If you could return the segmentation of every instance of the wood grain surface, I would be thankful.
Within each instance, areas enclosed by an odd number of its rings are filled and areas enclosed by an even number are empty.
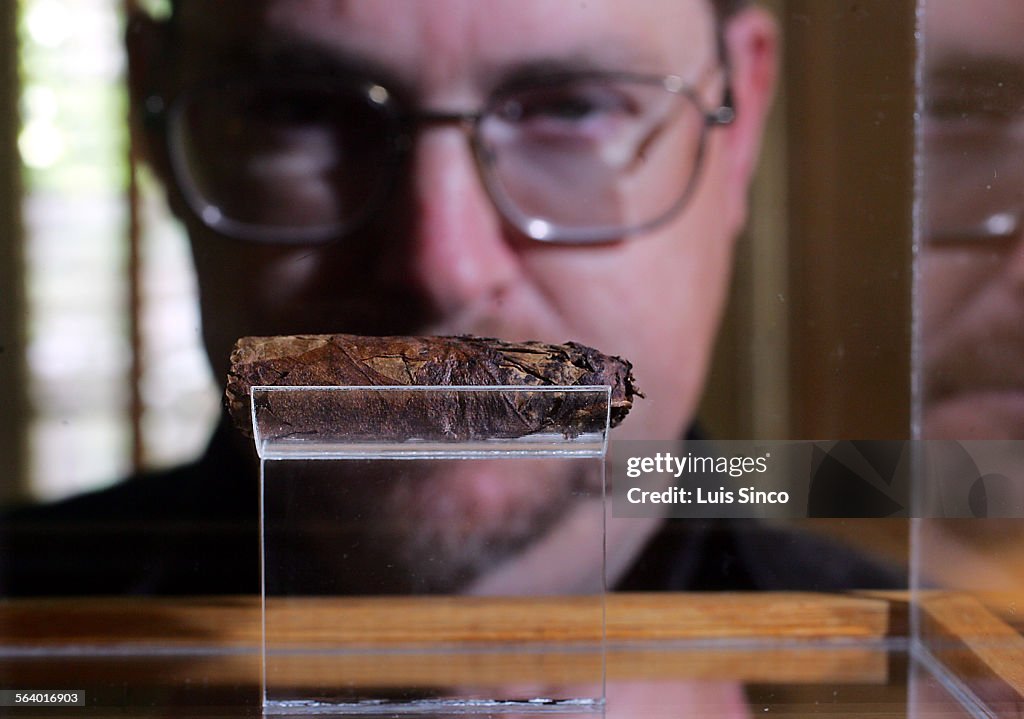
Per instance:
[[[921,642],[942,666],[985,705],[992,716],[1019,716],[1024,702],[1024,637],[976,597],[966,593],[933,592],[922,595],[918,602],[921,612]]]
[[[509,598],[420,597],[361,599],[293,599],[268,603],[268,619],[285,649],[346,646],[349,654],[286,654],[273,660],[271,670],[277,683],[311,686],[342,675],[348,683],[388,687],[417,686],[493,686],[510,682],[576,684],[596,681],[602,673],[602,657],[595,649],[600,633],[601,603],[592,597]],[[786,593],[740,594],[665,594],[609,594],[606,602],[608,648],[605,668],[610,682],[731,681],[801,684],[828,682],[880,684],[888,680],[889,603],[884,597]],[[0,653],[38,652],[41,661],[7,660],[3,673],[8,680],[37,685],[58,671],[97,681],[108,671],[130,683],[203,681],[226,686],[260,683],[261,616],[257,596],[195,599],[110,598],[0,601]]]
[[[310,599],[270,602],[267,621],[277,622],[286,648],[309,647],[312,642],[336,641],[348,651],[332,655],[288,654],[273,663],[272,672],[281,682],[315,685],[343,675],[348,683],[383,687],[585,683],[601,676],[601,655],[593,649],[600,606],[593,598],[422,598]],[[609,682],[733,681],[806,686],[839,683],[881,687],[892,684],[892,651],[899,652],[905,622],[893,623],[911,597],[906,593],[872,593],[839,595],[787,593],[611,594],[606,604],[608,646],[604,664]],[[68,675],[100,685],[114,677],[125,686],[154,686],[201,683],[227,687],[259,686],[261,673],[261,616],[258,596],[196,599],[116,598],[0,601],[0,668],[6,681],[38,686]],[[942,667],[991,707],[1019,707],[1024,690],[1024,637],[973,595],[933,592],[916,595],[924,644]]]
[[[543,642],[585,643],[599,641],[601,604],[596,597],[493,597],[288,598],[268,600],[268,624],[294,645],[335,644],[396,646],[409,644]],[[781,592],[777,593],[708,593],[608,594],[606,601],[608,642],[679,640],[883,639],[890,634],[890,606],[884,597]],[[0,646],[191,646],[229,648],[259,647],[262,638],[259,597],[192,598],[103,598],[0,601]]]

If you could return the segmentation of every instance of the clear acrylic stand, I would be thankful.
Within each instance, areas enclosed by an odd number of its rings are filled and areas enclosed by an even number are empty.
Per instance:
[[[264,709],[266,713],[547,712],[593,713],[601,711],[604,699],[604,469],[610,397],[609,387],[254,387],[251,392],[254,434],[261,467],[261,525],[263,592]]]

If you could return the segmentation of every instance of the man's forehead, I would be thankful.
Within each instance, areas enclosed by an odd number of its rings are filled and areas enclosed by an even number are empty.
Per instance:
[[[261,50],[261,46],[315,48],[320,54],[359,58],[417,85],[464,80],[485,83],[523,63],[573,63],[598,69],[677,73],[695,79],[715,58],[713,15],[706,0],[464,0],[226,0],[216,3],[181,0],[182,20],[190,53],[226,54],[238,49]]]

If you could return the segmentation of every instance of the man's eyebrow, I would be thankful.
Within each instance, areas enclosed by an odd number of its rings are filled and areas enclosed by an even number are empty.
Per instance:
[[[281,39],[275,38],[256,43],[243,43],[226,46],[218,54],[219,62],[232,72],[313,74],[340,77],[361,77],[380,83],[401,96],[414,99],[419,93],[411,77],[405,76],[387,63],[340,46],[326,46],[299,38]],[[611,42],[562,51],[555,55],[496,62],[490,66],[483,64],[476,69],[477,80],[485,93],[512,86],[539,81],[555,76],[573,76],[605,72],[667,73],[681,68],[668,67],[665,59],[647,49],[623,42]]]
[[[365,56],[342,48],[326,47],[316,44],[289,39],[263,42],[256,45],[243,45],[227,48],[222,56],[225,63],[237,68],[242,68],[255,73],[286,73],[320,75],[339,77],[360,77],[379,82],[394,90],[411,89],[406,87],[408,83],[385,65]]]
[[[526,84],[554,76],[570,76],[609,72],[670,73],[673,69],[666,66],[664,60],[647,50],[620,43],[611,42],[592,48],[584,48],[555,56],[530,58],[504,66],[497,67],[487,73],[489,86],[496,88]]]
[[[922,90],[925,107],[930,116],[965,119],[980,114],[990,118],[1012,119],[1024,116],[1024,60],[1001,56],[962,53],[943,57],[926,70]]]
[[[574,77],[604,73],[628,71],[628,68],[597,63],[589,62],[582,58],[567,58],[565,59],[540,59],[521,62],[493,74],[493,79],[486,83],[495,89],[503,89],[542,82],[553,77]]]
[[[927,67],[924,79],[925,83],[934,83],[951,87],[961,86],[965,88],[982,87],[1024,89],[1024,58],[1013,58],[996,55],[987,55],[973,54],[965,52],[941,57],[931,67]]]

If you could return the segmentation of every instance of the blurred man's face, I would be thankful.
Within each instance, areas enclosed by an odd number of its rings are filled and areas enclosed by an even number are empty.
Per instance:
[[[358,231],[324,245],[273,245],[223,238],[210,230],[171,193],[190,230],[202,297],[204,332],[210,357],[221,377],[233,342],[242,335],[344,332],[367,334],[471,334],[516,340],[577,341],[632,360],[645,400],[637,404],[617,437],[676,438],[693,418],[727,285],[734,237],[744,219],[746,191],[771,81],[771,26],[759,16],[746,55],[736,60],[737,122],[709,131],[700,175],[685,210],[643,236],[586,246],[551,245],[529,239],[497,212],[482,183],[465,128],[454,122],[420,126],[400,183],[384,208]],[[708,111],[720,105],[724,88],[712,11],[706,0],[590,0],[578,3],[565,0],[244,0],[204,3],[184,1],[175,45],[181,61],[166,93],[222,76],[276,74],[283,67],[327,67],[334,76],[369,77],[417,111],[476,112],[498,88],[520,79],[554,73],[621,72],[677,76],[699,88],[697,96]],[[451,496],[460,497],[459,510],[487,525],[531,525],[509,521],[518,511],[551,517],[572,509],[572,486],[580,480],[569,472],[524,486],[495,477],[447,477]],[[693,158],[681,149],[676,130],[657,131],[641,144],[635,160],[648,169],[631,195],[638,204],[677,185]],[[324,187],[307,185],[301,173],[322,167],[314,156],[293,168],[295,179],[277,196],[270,192],[251,201],[271,215],[290,211],[281,201],[318,203]],[[537,203],[592,179],[578,171],[531,199]],[[364,178],[333,178],[344,189]],[[547,156],[539,152],[526,158],[540,166]],[[598,123],[594,134],[615,129]],[[636,207],[619,208],[628,217]],[[599,197],[591,211],[603,210]]]
[[[953,0],[929,0],[925,17],[925,112],[924,125],[925,219],[921,282],[923,385],[922,435],[929,438],[1024,439],[1024,270],[1024,43],[1024,6],[1017,0],[985,0],[968,4]]]
[[[687,425],[697,402],[728,276],[733,237],[744,217],[747,161],[729,150],[735,127],[712,130],[698,186],[686,209],[670,223],[643,236],[593,247],[549,246],[527,239],[500,219],[482,185],[464,129],[449,124],[420,130],[406,180],[383,212],[361,232],[324,247],[273,247],[219,238],[187,212],[200,279],[208,350],[219,372],[239,335],[314,332],[475,334],[515,339],[583,342],[634,361],[640,386],[649,397],[629,422],[642,437],[675,437]],[[541,68],[675,74],[695,84],[707,79],[701,99],[710,110],[722,99],[712,12],[704,0],[596,0],[581,4],[552,0],[318,1],[306,0],[183,3],[180,87],[223,75],[276,72],[282,56],[381,75],[379,82],[403,89],[419,110],[477,111],[498,85]],[[253,56],[273,55],[272,66],[253,65]],[[673,148],[655,141],[648,153],[671,153]],[[650,193],[659,191],[659,178],[646,178]],[[660,183],[679,183],[675,169]]]

